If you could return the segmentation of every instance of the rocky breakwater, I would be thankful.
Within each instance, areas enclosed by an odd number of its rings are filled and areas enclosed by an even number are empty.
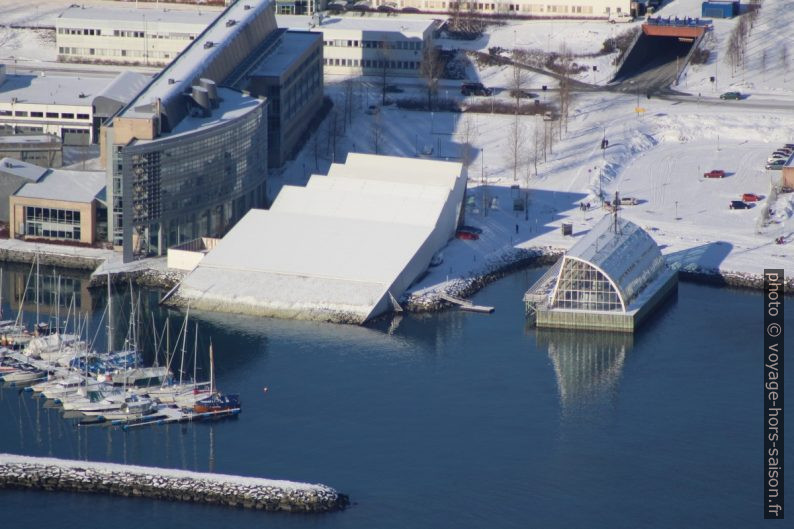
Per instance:
[[[270,511],[307,512],[325,512],[345,509],[349,502],[347,496],[323,485],[237,476],[147,467],[0,454],[0,488],[28,488],[54,491],[87,492],[222,505]]]

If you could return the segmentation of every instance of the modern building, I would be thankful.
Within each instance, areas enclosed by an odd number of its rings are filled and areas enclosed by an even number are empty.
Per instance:
[[[207,254],[183,281],[171,302],[203,309],[268,316],[352,323],[361,323],[390,310],[408,287],[426,271],[434,255],[454,236],[460,216],[467,179],[465,168],[461,163],[350,153],[345,164],[332,164],[327,176],[313,175],[305,187],[284,186],[269,210],[252,210]]]
[[[631,13],[632,0],[551,0],[547,2],[541,2],[537,0],[492,0],[488,2],[478,2],[438,0],[371,0],[372,7],[387,6],[399,10],[446,13],[474,13],[487,16],[538,17],[561,18],[600,18],[604,19],[618,15]]]
[[[130,101],[136,92],[149,82],[146,76],[131,72],[120,73],[116,78],[54,75],[32,75],[26,74],[6,75],[5,65],[0,65],[0,136],[54,134],[62,139],[64,145],[86,145],[96,142],[100,123]]]
[[[73,62],[110,63],[153,66],[162,66],[168,64],[214,20],[219,13],[216,8],[185,9],[163,8],[123,6],[116,8],[73,5],[56,18],[56,43],[59,61]]]
[[[222,235],[250,209],[268,205],[266,183],[268,160],[268,102],[265,97],[253,97],[246,89],[255,77],[257,69],[274,74],[300,93],[311,95],[323,88],[312,83],[311,65],[318,60],[315,50],[307,38],[300,42],[300,52],[273,55],[285,33],[277,28],[272,0],[247,0],[231,4],[141,91],[102,128],[100,151],[107,171],[110,235],[114,246],[123,249],[125,261],[131,259],[134,253],[163,255],[168,247],[201,237]],[[306,124],[309,111],[300,106],[293,109],[297,115],[278,113],[282,127],[300,122]],[[289,152],[290,132],[278,135],[279,153]],[[269,72],[263,64],[269,55],[279,64]],[[296,66],[288,64],[291,59],[299,62]],[[304,87],[308,82],[312,87],[309,92]],[[312,95],[310,102],[320,101]]]
[[[538,327],[556,327],[633,332],[642,321],[664,299],[677,288],[677,273],[668,268],[656,242],[636,224],[618,217],[616,213],[604,217],[565,254],[524,296],[528,313],[534,317]]]
[[[45,168],[4,157],[0,162],[0,179],[4,180],[14,177],[25,182],[8,198],[11,236],[24,239],[59,241],[74,243],[92,244],[102,238],[106,223],[105,190],[105,174],[101,171],[76,171]]]
[[[706,18],[732,18],[739,15],[740,11],[739,7],[740,1],[719,1],[712,0],[702,2],[702,16]]]
[[[63,162],[63,148],[61,139],[52,134],[39,134],[37,135],[22,135],[0,136],[0,157],[6,157],[15,159],[44,167],[53,168],[61,167]]]
[[[281,25],[297,30],[308,30],[322,33],[324,74],[360,75],[373,75],[382,74],[385,70],[389,75],[420,76],[420,67],[424,48],[431,43],[433,33],[438,26],[437,21],[406,18],[369,17],[317,17],[281,16],[277,18]]]
[[[280,30],[280,36],[270,51],[265,54],[248,76],[247,89],[253,96],[266,96],[268,103],[267,117],[268,123],[268,163],[270,167],[278,167],[295,155],[311,131],[310,125],[322,105],[323,95],[323,49],[321,35],[313,32],[291,31]]]

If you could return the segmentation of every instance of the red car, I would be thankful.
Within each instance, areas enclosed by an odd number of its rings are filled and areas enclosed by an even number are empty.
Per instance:
[[[724,178],[725,176],[725,171],[723,170],[711,170],[711,171],[704,173],[704,177],[707,178]]]
[[[459,239],[468,240],[478,240],[480,236],[476,233],[468,231],[457,231],[455,236]]]
[[[762,199],[759,195],[752,193],[744,193],[742,196],[742,201],[749,202],[756,202]]]

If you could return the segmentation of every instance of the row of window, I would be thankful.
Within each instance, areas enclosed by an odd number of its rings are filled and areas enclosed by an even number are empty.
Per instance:
[[[410,70],[418,70],[420,66],[420,62],[416,61],[402,61],[358,59],[350,59],[324,58],[324,65],[329,66],[344,66],[351,67],[374,68],[384,68]]]
[[[79,225],[81,220],[80,210],[68,210],[53,208],[46,208],[30,206],[25,206],[25,216],[26,220],[53,223],[63,223],[75,225]]]
[[[146,52],[142,50],[110,49],[86,48],[64,47],[59,47],[59,53],[63,55],[95,56],[116,57],[134,57],[138,58],[145,57],[152,59],[170,59],[172,56],[172,52],[150,51]]]
[[[506,10],[510,12],[541,13],[568,14],[593,14],[593,6],[571,5],[553,5],[533,3],[498,4],[494,3],[464,2],[449,2],[449,8],[446,1],[424,0],[421,4],[415,7],[423,7],[427,9],[474,10],[484,12],[502,11]],[[606,7],[603,13],[608,14],[612,13],[610,7]],[[616,13],[620,14],[622,11],[622,7],[616,7]],[[406,2],[405,5],[414,4],[420,4],[420,2]]]
[[[78,113],[70,113],[66,112],[62,113],[54,112],[30,111],[22,111],[18,110],[14,111],[6,110],[0,110],[0,116],[4,116],[8,117],[12,116],[17,117],[43,118],[58,119],[69,119],[90,120],[90,114]]]
[[[374,48],[383,49],[381,48],[412,50],[422,50],[423,41],[419,40],[376,41],[366,40],[355,40],[335,39],[333,40],[327,40],[323,42],[325,47],[344,47],[367,48]]]
[[[147,37],[153,39],[190,40],[194,40],[198,34],[177,32],[165,33],[145,33],[144,31],[130,30],[113,30],[112,36],[116,37],[133,38],[142,38]],[[103,36],[100,29],[70,28],[58,28],[56,33],[68,35]],[[108,32],[104,36],[111,36]]]
[[[45,228],[42,224],[34,222],[27,222],[25,233],[30,236],[42,237],[58,239],[73,240],[81,240],[81,230],[79,226],[68,229],[57,229]]]

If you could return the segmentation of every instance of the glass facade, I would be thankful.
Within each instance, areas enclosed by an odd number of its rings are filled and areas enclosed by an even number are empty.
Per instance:
[[[595,267],[583,261],[566,257],[563,264],[552,302],[552,308],[594,311],[625,311],[619,294],[607,277]]]
[[[27,236],[36,237],[43,237],[68,240],[81,240],[81,211],[41,207],[25,206],[24,211],[25,219],[24,232]]]
[[[225,120],[216,126],[205,126],[190,132],[161,137],[153,141],[134,143],[128,146],[113,146],[111,195],[112,211],[111,220],[114,245],[131,245],[135,252],[145,254],[163,254],[168,247],[202,236],[221,236],[252,207],[262,207],[266,204],[267,129],[264,101],[236,119]],[[130,224],[125,232],[125,222]]]

